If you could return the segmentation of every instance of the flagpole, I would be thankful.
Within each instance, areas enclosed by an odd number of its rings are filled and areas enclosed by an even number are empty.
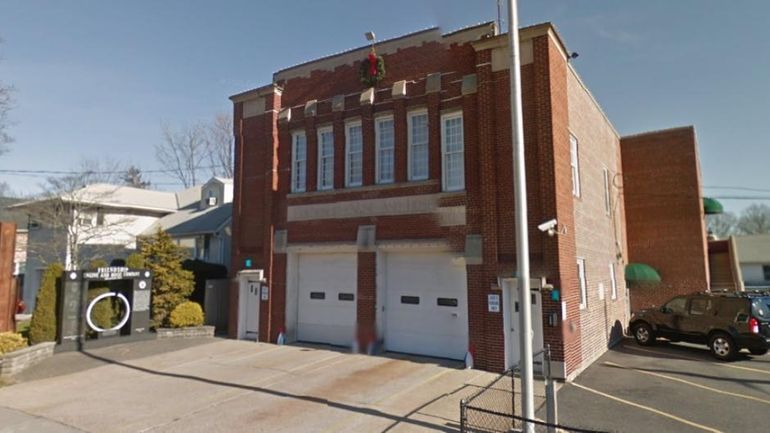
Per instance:
[[[526,184],[524,144],[521,92],[520,59],[517,4],[517,0],[508,0],[508,37],[510,53],[510,67],[509,71],[511,88],[510,95],[512,138],[513,137],[513,176],[515,204],[517,276],[519,299],[520,358],[522,417],[526,419],[534,419],[534,411],[532,341],[529,250]],[[534,425],[524,422],[524,432],[532,432]]]

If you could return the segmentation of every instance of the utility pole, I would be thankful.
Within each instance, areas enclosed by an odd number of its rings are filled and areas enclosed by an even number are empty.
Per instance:
[[[510,94],[511,122],[513,142],[513,176],[515,204],[517,275],[520,311],[520,353],[522,417],[526,419],[534,419],[533,373],[530,274],[526,184],[524,141],[521,93],[520,59],[517,4],[517,0],[508,0],[508,38],[510,53]],[[524,432],[532,432],[534,424],[524,422]]]

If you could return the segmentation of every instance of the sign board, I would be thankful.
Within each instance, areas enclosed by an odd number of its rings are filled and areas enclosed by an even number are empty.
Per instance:
[[[264,285],[262,286],[261,287],[261,300],[266,301],[269,299],[269,291],[268,286]]]
[[[499,313],[500,311],[500,295],[498,294],[488,294],[488,311],[490,312]]]
[[[139,270],[132,270],[126,267],[101,267],[94,271],[84,271],[81,277],[85,280],[98,280],[102,281],[119,280],[142,278],[149,278],[149,271],[144,271],[147,275],[142,275],[143,271]]]

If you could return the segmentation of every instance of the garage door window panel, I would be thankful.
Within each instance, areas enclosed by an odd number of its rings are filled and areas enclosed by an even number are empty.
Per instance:
[[[438,306],[449,307],[458,307],[458,299],[454,298],[437,298],[437,304]]]

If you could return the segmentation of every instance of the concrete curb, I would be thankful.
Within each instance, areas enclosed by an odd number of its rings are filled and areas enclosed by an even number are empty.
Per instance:
[[[6,379],[11,377],[53,355],[55,344],[54,342],[44,342],[22,349],[8,353],[0,357],[0,378]]]

